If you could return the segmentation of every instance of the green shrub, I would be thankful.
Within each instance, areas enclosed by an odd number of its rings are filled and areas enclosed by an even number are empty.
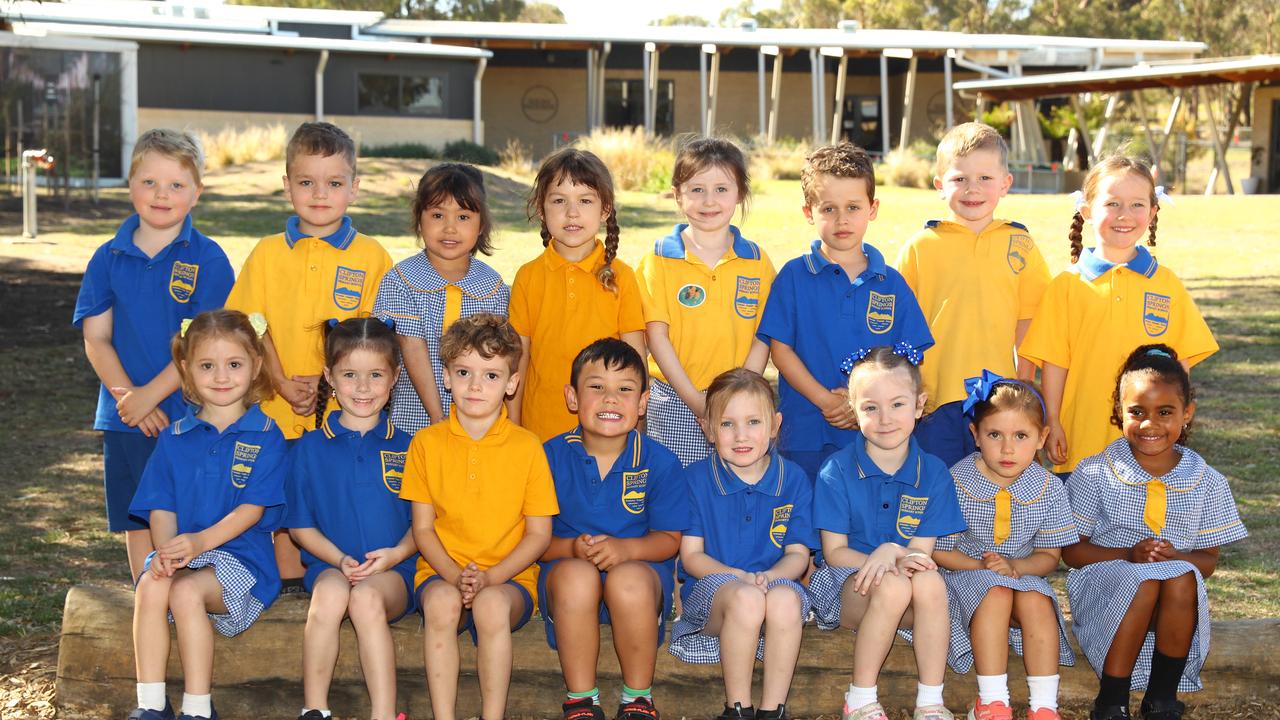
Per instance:
[[[478,165],[495,166],[500,162],[499,154],[494,150],[467,140],[456,140],[446,144],[443,149],[442,155],[444,159]]]
[[[418,159],[433,159],[441,157],[441,153],[437,148],[421,143],[394,143],[385,145],[362,147],[360,151],[361,156],[366,157]]]

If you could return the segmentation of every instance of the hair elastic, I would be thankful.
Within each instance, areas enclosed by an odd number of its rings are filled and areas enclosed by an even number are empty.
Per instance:
[[[1155,356],[1167,358],[1172,360],[1172,355],[1169,353],[1159,348],[1151,348],[1146,351],[1145,355],[1150,356]]]
[[[185,337],[188,330],[194,318],[186,318],[181,321],[179,332],[179,337]]]
[[[248,315],[248,320],[256,335],[260,338],[264,335],[267,330],[268,326],[267,320],[263,314],[254,312]]]
[[[990,399],[997,386],[1004,384],[1024,387],[1030,390],[1037,399],[1041,405],[1044,418],[1048,421],[1047,409],[1042,396],[1032,385],[1021,380],[1003,377],[984,368],[980,376],[968,378],[964,381],[967,395],[963,402],[962,409],[965,416],[972,418],[977,405]]]
[[[1172,196],[1167,193],[1165,185],[1157,185],[1154,189],[1154,191],[1158,204],[1166,204],[1173,205],[1175,204]]]
[[[899,341],[891,348],[894,354],[904,358],[913,365],[918,366],[922,360],[922,352],[906,341]],[[873,351],[874,347],[860,348],[849,355],[840,363],[840,369],[846,375],[850,375],[855,365]]]

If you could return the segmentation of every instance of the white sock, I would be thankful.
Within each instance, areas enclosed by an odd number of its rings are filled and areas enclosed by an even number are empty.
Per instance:
[[[943,684],[933,685],[926,685],[922,683],[917,683],[917,688],[916,707],[921,707],[944,704],[943,695]]]
[[[138,707],[147,710],[163,711],[166,704],[166,684],[162,682],[144,683],[140,682],[136,684],[137,692]]]
[[[203,717],[208,718],[212,716],[211,694],[197,695],[184,693],[181,708],[181,713],[195,717]]]
[[[998,675],[977,675],[979,702],[985,705],[999,700],[1007,706],[1011,703],[1008,687],[1008,678],[1007,673]]]
[[[862,688],[850,684],[847,692],[845,695],[845,705],[850,710],[856,710],[878,701],[877,686],[872,686],[868,688]]]
[[[1057,674],[1046,676],[1028,676],[1027,680],[1030,696],[1029,706],[1033,710],[1043,708],[1057,710],[1058,706],[1057,700],[1060,676]]]
[[[299,715],[304,715],[308,712],[315,710],[321,713],[324,718],[331,718],[331,711],[327,709],[315,709],[303,707]]]

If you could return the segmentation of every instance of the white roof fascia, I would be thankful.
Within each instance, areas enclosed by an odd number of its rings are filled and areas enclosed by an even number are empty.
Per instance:
[[[153,24],[219,30],[266,30],[272,21],[320,24],[368,26],[383,20],[385,16],[381,12],[233,5],[207,0],[171,0],[159,2],[151,0],[70,0],[59,2],[24,0],[10,3],[7,15],[32,22],[42,20],[79,22],[93,24]]]
[[[11,32],[0,31],[0,47],[11,47],[71,51],[106,52],[129,52],[138,50],[137,42],[96,39],[98,38],[15,34]]]
[[[1280,55],[1260,55],[1247,58],[1234,58],[1189,62],[1142,64],[1127,68],[1035,75],[1003,79],[961,81],[954,84],[956,91],[977,92],[1002,89],[1050,87],[1078,82],[1094,82],[1144,80],[1151,80],[1254,70],[1280,69]]]

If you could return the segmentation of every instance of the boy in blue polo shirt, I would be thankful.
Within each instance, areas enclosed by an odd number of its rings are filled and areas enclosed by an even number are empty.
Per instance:
[[[187,412],[169,345],[183,320],[223,305],[235,277],[223,249],[193,227],[190,212],[200,196],[203,155],[197,140],[189,133],[157,128],[141,135],[134,148],[128,181],[129,195],[136,212],[123,222],[112,239],[97,249],[86,267],[73,316],[73,324],[83,329],[86,356],[101,382],[93,429],[103,431],[105,497],[110,532],[125,532],[131,578],[137,578],[152,547],[147,525],[128,515],[128,508],[161,431]]]
[[[623,678],[622,696],[617,718],[624,720],[656,720],[651,691],[658,646],[663,637],[663,621],[671,609],[674,581],[674,560],[687,519],[686,491],[679,459],[662,445],[635,428],[648,400],[648,380],[644,360],[628,343],[608,337],[592,343],[576,355],[565,394],[567,405],[579,417],[579,427],[544,443],[561,510],[553,520],[551,545],[542,557],[538,596],[549,644],[558,651],[568,693],[562,712],[565,720],[604,720],[596,679],[600,624],[610,623]]]
[[[801,178],[805,200],[804,215],[818,229],[819,239],[812,241],[810,252],[786,263],[776,278],[756,337],[770,344],[772,356],[780,374],[780,410],[785,418],[778,442],[780,452],[814,478],[826,457],[853,440],[854,417],[840,364],[858,350],[906,342],[922,353],[934,342],[911,289],[899,273],[886,265],[883,255],[862,239],[878,211],[873,167],[867,152],[847,142],[817,149],[807,159]]]

